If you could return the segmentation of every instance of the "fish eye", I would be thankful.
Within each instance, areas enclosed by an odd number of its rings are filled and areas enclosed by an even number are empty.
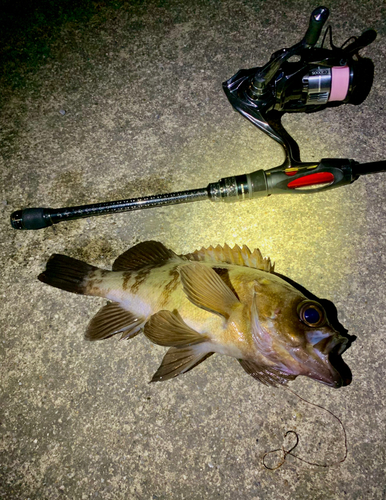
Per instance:
[[[324,325],[326,321],[326,314],[322,306],[315,302],[311,301],[303,301],[298,307],[298,312],[300,320],[307,325],[311,327],[318,327]]]

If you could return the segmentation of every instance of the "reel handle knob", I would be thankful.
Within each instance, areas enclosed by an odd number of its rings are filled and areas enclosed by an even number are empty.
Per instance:
[[[315,45],[320,35],[322,29],[329,16],[329,12],[328,8],[322,6],[315,9],[312,13],[310,19],[309,25],[307,31],[303,40],[304,44],[311,47]]]

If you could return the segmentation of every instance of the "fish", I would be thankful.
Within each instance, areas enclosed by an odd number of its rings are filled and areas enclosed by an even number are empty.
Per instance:
[[[44,271],[37,277],[41,282],[72,293],[101,297],[109,300],[90,321],[84,336],[89,341],[103,340],[118,335],[123,339],[131,339],[142,332],[152,343],[169,348],[150,382],[165,381],[190,371],[215,353],[235,358],[249,375],[266,385],[276,386],[285,385],[299,376],[305,376],[334,388],[350,384],[337,361],[347,367],[341,357],[350,341],[333,327],[321,303],[310,298],[274,270],[274,265],[269,258],[264,258],[258,248],[252,251],[246,246],[211,246],[180,256],[157,241],[146,241],[133,246],[116,259],[111,270],[102,269],[65,255],[55,254],[50,257]]]

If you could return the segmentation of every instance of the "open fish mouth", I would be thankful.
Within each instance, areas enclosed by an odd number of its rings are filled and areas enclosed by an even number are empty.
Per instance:
[[[318,356],[321,362],[316,370],[314,378],[331,387],[337,388],[348,385],[352,382],[352,375],[350,370],[346,363],[343,361],[342,354],[346,351],[350,344],[349,339],[338,334],[322,341],[314,346],[315,352]]]
[[[343,352],[349,347],[350,343],[349,339],[336,333],[323,339],[315,345],[306,350],[295,349],[292,352],[293,357],[299,362],[303,369],[301,374],[326,385],[336,388],[349,385],[352,379],[351,371],[343,360],[342,357]]]
[[[342,354],[350,347],[351,343],[349,339],[343,338],[344,342],[341,342],[331,349],[328,356],[328,360],[331,366],[338,375],[339,373],[340,381],[340,385],[334,385],[334,387],[339,387],[346,386],[350,384],[352,380],[352,374],[350,369],[343,359]]]

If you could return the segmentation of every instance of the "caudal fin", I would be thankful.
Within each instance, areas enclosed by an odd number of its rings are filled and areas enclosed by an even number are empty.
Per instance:
[[[47,262],[45,271],[38,276],[39,280],[52,286],[60,289],[74,293],[81,294],[85,294],[85,286],[86,282],[85,278],[92,272],[97,270],[98,268],[76,259],[60,254],[53,254]]]

